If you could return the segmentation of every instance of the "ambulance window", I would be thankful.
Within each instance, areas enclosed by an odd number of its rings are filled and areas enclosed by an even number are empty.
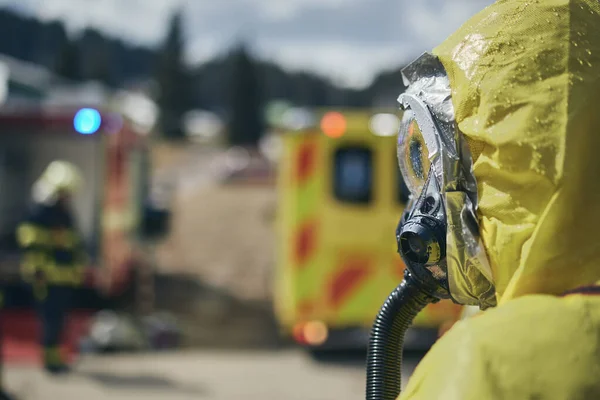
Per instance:
[[[369,149],[362,147],[344,147],[336,150],[334,158],[334,192],[337,199],[343,202],[364,204],[370,202],[372,198],[372,191],[373,157],[372,153]]]

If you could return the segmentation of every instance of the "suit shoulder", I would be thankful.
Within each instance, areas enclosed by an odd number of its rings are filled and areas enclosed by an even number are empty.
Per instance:
[[[600,398],[596,397],[580,397],[582,393],[600,393],[600,381],[596,378],[600,372],[600,360],[597,356],[600,352],[600,296],[576,296],[564,298],[540,295],[532,295],[513,300],[503,305],[457,323],[435,344],[419,365],[409,383],[406,392],[400,399],[458,398],[467,400],[489,398]]]

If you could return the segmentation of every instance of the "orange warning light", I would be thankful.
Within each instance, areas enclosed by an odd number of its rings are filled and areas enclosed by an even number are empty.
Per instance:
[[[320,125],[321,129],[326,136],[333,138],[338,138],[344,135],[347,125],[345,117],[341,113],[337,112],[328,112],[322,117]]]
[[[312,321],[305,324],[303,328],[303,336],[306,342],[311,345],[316,346],[321,345],[326,342],[328,335],[328,331],[327,327],[323,322],[319,321]]]

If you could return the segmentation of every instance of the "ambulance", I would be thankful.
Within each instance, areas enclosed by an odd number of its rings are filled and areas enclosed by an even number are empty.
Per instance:
[[[395,230],[409,196],[399,171],[396,153],[396,135],[402,114],[395,110],[374,110],[354,109],[314,111],[291,109],[284,120],[288,129],[281,134],[281,153],[278,166],[277,259],[275,273],[274,304],[276,317],[283,333],[315,354],[321,354],[334,350],[366,350],[370,328],[379,309],[388,295],[402,280],[405,267],[396,249]],[[418,315],[405,339],[405,347],[416,350],[427,349],[447,327],[459,318],[462,309],[450,301],[441,301],[426,308]]]

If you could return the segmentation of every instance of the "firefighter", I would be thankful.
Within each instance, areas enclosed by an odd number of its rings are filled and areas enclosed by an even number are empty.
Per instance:
[[[399,400],[441,399],[600,399],[600,246],[597,239],[600,222],[600,112],[600,3],[596,0],[547,0],[541,1],[499,0],[471,19],[430,54],[426,53],[403,71],[407,90],[398,98],[405,112],[398,145],[400,167],[411,192],[411,206],[398,227],[399,249],[411,272],[405,280],[429,291],[415,299],[422,301],[447,296],[462,304],[479,306],[483,312],[457,322],[429,351],[414,372]],[[401,386],[380,381],[382,376],[371,374],[373,399],[395,399]],[[386,363],[372,363],[372,371],[386,370]],[[429,289],[437,281],[438,292]]]
[[[17,230],[17,238],[23,253],[21,269],[23,278],[30,286],[37,308],[42,327],[43,363],[49,373],[59,373],[68,372],[69,368],[60,355],[59,345],[66,315],[70,307],[74,288],[83,283],[86,258],[82,239],[77,231],[71,207],[71,197],[78,190],[81,180],[80,172],[73,164],[63,161],[53,161],[33,186],[33,209],[28,218],[20,224]]]

